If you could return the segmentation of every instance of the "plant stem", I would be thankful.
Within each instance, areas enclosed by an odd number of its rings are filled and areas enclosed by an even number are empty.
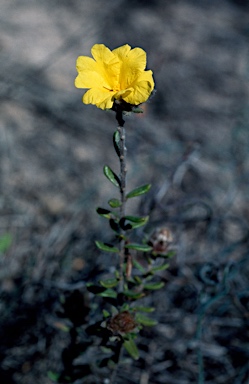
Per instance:
[[[120,361],[122,357],[123,349],[123,343],[121,342],[120,341],[117,347],[117,350],[115,358],[116,365],[115,366],[110,379],[110,384],[115,384]]]
[[[125,139],[126,139],[124,124],[125,122],[123,119],[123,111],[117,111],[116,116],[119,125],[118,130],[120,138],[120,148],[119,146],[120,152],[119,158],[120,164],[120,194],[121,198],[120,215],[120,219],[125,216],[126,194],[126,175],[127,171],[126,164],[126,152],[127,152]],[[124,275],[123,268],[124,270],[125,247],[124,230],[121,229],[121,236],[119,260],[120,281],[119,286],[119,293],[123,292],[124,288]]]
[[[120,218],[122,218],[125,214],[125,209],[126,199],[125,195],[126,189],[126,175],[127,171],[126,166],[126,153],[127,151],[125,143],[125,138],[126,140],[125,133],[125,128],[120,126],[118,129],[120,136],[120,158],[119,156],[120,162],[120,180],[121,184],[120,186],[121,202],[122,204],[120,208]]]

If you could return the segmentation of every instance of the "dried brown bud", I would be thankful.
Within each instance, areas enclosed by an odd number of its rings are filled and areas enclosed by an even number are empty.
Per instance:
[[[110,319],[107,324],[107,328],[113,332],[113,334],[125,334],[130,332],[135,329],[136,325],[137,325],[135,321],[133,316],[128,311],[124,311],[124,312],[119,313]]]
[[[173,241],[173,236],[171,231],[167,228],[157,228],[152,234],[149,240],[148,244],[153,247],[153,252],[158,253],[163,253],[167,252],[169,246]]]

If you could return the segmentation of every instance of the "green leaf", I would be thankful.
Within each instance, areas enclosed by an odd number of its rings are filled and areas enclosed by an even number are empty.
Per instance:
[[[133,113],[135,113],[139,114],[144,112],[142,108],[137,107],[133,107],[132,110]]]
[[[112,353],[112,349],[104,346],[101,346],[100,348],[103,353],[107,354],[111,354]]]
[[[125,292],[124,290],[124,295],[128,297],[136,300],[137,299],[144,297],[145,294],[142,292],[134,292],[130,290],[126,290]]]
[[[141,217],[136,216],[132,216],[128,215],[130,216],[124,216],[124,219],[128,220],[132,222],[137,223],[144,222],[145,220],[148,221],[149,216]]]
[[[126,244],[125,247],[125,248],[130,249],[132,249],[144,252],[148,252],[152,250],[152,247],[149,246],[145,244],[141,244],[131,243],[130,244]]]
[[[130,338],[129,340],[125,340],[123,345],[127,351],[134,360],[138,360],[139,358],[139,354],[138,349],[133,339]]]
[[[70,332],[70,327],[60,322],[56,322],[55,321],[54,326],[61,331],[66,332]]]
[[[175,257],[176,251],[174,250],[170,251],[167,254],[159,253],[153,251],[152,254],[155,258],[166,258],[164,259],[168,258],[168,259],[173,257],[174,255]]]
[[[143,221],[142,221],[138,223],[132,223],[131,225],[133,230],[134,229],[135,229],[145,225],[147,223],[148,219]]]
[[[118,285],[119,281],[118,280],[114,278],[109,278],[111,279],[102,280],[99,282],[101,286],[103,286],[105,288],[112,288]]]
[[[104,292],[105,290],[104,288],[98,285],[96,285],[90,282],[91,283],[87,283],[86,286],[88,291],[92,293],[97,295],[98,294]]]
[[[117,279],[120,279],[120,274],[118,270],[115,270],[114,274]]]
[[[110,226],[113,231],[117,233],[118,232],[120,228],[119,223],[115,220],[111,218],[109,221]]]
[[[55,381],[53,382],[58,382],[58,381],[60,374],[58,373],[56,373],[52,371],[48,371],[47,374],[50,380]]]
[[[98,294],[98,296],[105,297],[113,298],[117,298],[117,292],[116,292],[112,289],[107,289],[101,293]]]
[[[99,241],[95,241],[96,246],[101,250],[104,251],[108,252],[119,253],[119,249],[110,244],[104,243]]]
[[[113,172],[109,166],[104,166],[104,167],[103,171],[105,176],[107,177],[109,181],[117,187],[120,187],[120,183],[121,184],[118,176]]]
[[[120,149],[120,134],[118,130],[114,132],[113,137],[113,142],[115,150],[118,156],[120,157],[121,154]]]
[[[129,311],[130,307],[128,303],[124,303],[121,308],[120,311],[120,312]]]
[[[167,263],[160,266],[154,267],[151,269],[152,272],[156,272],[166,270],[169,266],[169,264]]]
[[[103,309],[102,314],[103,312],[103,317],[106,318],[111,316],[111,315],[107,310]]]
[[[137,260],[133,259],[132,262],[133,262],[133,266],[139,270],[140,272],[144,273],[145,271],[145,269]]]
[[[132,309],[137,312],[143,312],[150,313],[156,310],[154,309],[156,308],[150,307],[138,306],[140,307],[133,307]]]
[[[151,184],[147,184],[136,188],[130,192],[126,195],[126,198],[132,198],[138,196],[139,196],[146,193],[150,190],[151,186]]]
[[[8,251],[8,250],[10,247],[12,243],[12,235],[10,233],[7,233],[3,234],[0,238],[0,253],[4,253],[4,252]]]
[[[98,207],[96,210],[96,211],[99,215],[108,219],[112,218],[111,217],[111,211],[104,208]]]
[[[144,285],[144,289],[151,290],[156,290],[160,289],[164,286],[164,282],[155,282],[153,283],[149,283]]]
[[[124,216],[121,220],[125,221],[126,220],[130,222],[133,229],[138,228],[144,225],[148,222],[149,218],[149,216],[142,217],[132,216]]]
[[[127,230],[131,230],[132,228],[132,224],[130,223],[126,224],[125,218],[121,218],[119,222],[120,227],[125,231]]]
[[[117,208],[121,206],[122,204],[122,202],[120,200],[116,199],[112,198],[114,199],[110,199],[108,202],[109,205],[113,208]]]
[[[142,283],[142,279],[138,276],[134,276],[134,280],[137,285],[143,284]]]
[[[138,323],[143,325],[146,326],[153,326],[157,324],[157,321],[150,318],[142,314],[137,313],[135,317],[135,319]]]

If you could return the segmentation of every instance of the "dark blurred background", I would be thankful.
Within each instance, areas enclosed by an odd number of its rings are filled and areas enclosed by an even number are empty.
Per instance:
[[[55,308],[60,295],[94,276],[94,267],[104,271],[110,263],[108,257],[95,253],[94,238],[106,239],[110,234],[95,212],[96,206],[104,206],[114,191],[102,174],[103,165],[108,164],[118,172],[118,163],[112,147],[112,135],[116,127],[114,114],[81,103],[83,92],[74,87],[76,57],[89,54],[94,43],[102,43],[112,49],[124,44],[141,47],[147,52],[148,69],[153,69],[157,92],[143,107],[143,115],[127,117],[128,179],[129,190],[143,183],[153,183],[152,193],[131,208],[142,214],[151,212],[151,221],[146,233],[165,226],[172,230],[176,255],[164,277],[166,283],[164,291],[152,297],[159,325],[144,336],[144,354],[139,362],[128,365],[118,379],[118,383],[184,384],[196,382],[201,383],[200,370],[204,369],[205,383],[246,384],[248,379],[248,349],[249,287],[248,283],[249,167],[249,50],[249,1],[221,0],[126,0],[14,1],[0,0],[0,95],[1,99],[0,128],[0,314],[0,376],[2,384],[50,384],[48,372],[61,369],[60,356],[67,343],[67,337],[59,332],[60,323],[56,322]],[[195,338],[202,319],[202,339]]]

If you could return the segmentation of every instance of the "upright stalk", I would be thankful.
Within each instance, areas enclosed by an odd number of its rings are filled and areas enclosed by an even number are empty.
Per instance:
[[[119,125],[118,130],[120,138],[120,147],[119,145],[120,153],[119,157],[120,165],[120,194],[121,198],[120,215],[120,219],[125,216],[126,194],[126,175],[127,171],[126,164],[126,152],[127,152],[125,140],[126,138],[124,125],[125,121],[123,119],[123,113],[121,109],[116,112],[116,118]],[[124,288],[124,274],[123,270],[124,268],[125,250],[125,246],[124,231],[121,229],[120,253],[119,254],[120,259],[119,260],[120,281],[119,288],[119,293],[123,292]]]
[[[120,188],[121,202],[122,204],[120,208],[120,218],[124,217],[125,213],[125,209],[126,199],[125,195],[126,193],[126,175],[127,171],[126,164],[126,153],[127,151],[125,143],[126,136],[125,135],[125,128],[119,125],[118,129],[120,136],[120,158],[119,156],[120,162],[120,181],[121,183]]]

